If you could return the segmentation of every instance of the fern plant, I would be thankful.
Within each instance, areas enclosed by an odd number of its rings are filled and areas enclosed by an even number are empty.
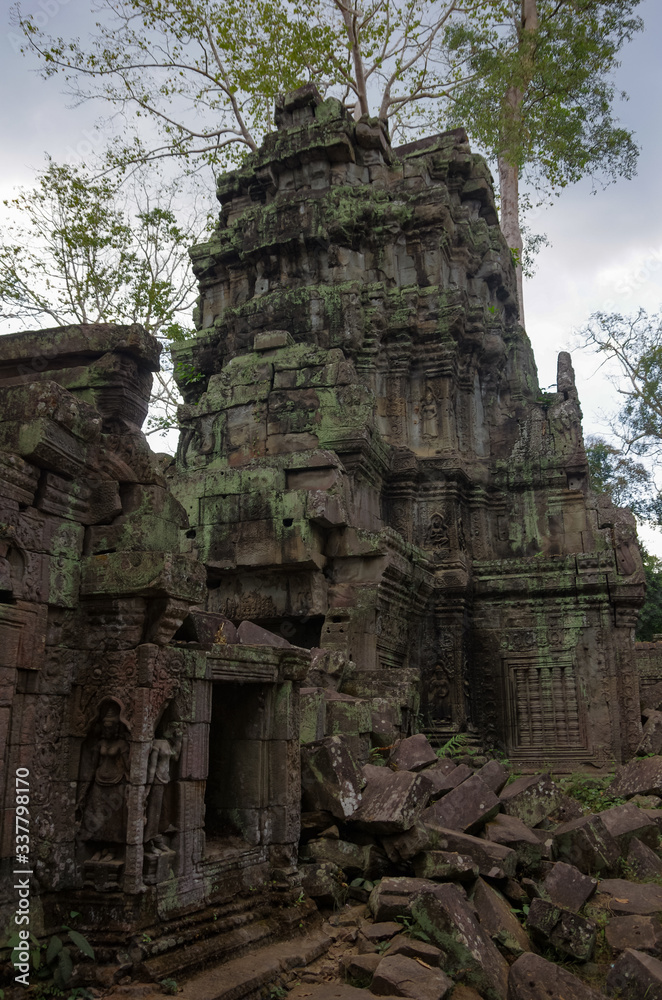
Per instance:
[[[467,752],[467,745],[469,741],[469,736],[465,733],[457,733],[452,737],[435,752],[438,757],[451,757],[461,755]]]

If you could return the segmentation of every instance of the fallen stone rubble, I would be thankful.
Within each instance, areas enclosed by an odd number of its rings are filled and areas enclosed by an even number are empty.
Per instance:
[[[549,774],[513,775],[503,763],[478,756],[457,759],[439,758],[423,734],[399,741],[387,759],[359,767],[344,736],[328,737],[302,747],[303,813],[300,865],[303,888],[328,915],[323,929],[335,943],[319,964],[282,978],[292,1000],[368,1000],[369,996],[440,1000],[595,1000],[602,998],[662,1000],[662,756],[636,758],[618,771],[613,781],[582,775],[556,780]]]

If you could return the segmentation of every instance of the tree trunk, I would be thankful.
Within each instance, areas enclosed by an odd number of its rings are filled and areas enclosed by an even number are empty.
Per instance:
[[[527,31],[532,33],[537,31],[539,26],[537,7],[537,0],[522,0],[522,30]]]
[[[518,167],[510,163],[503,154],[498,159],[500,194],[500,222],[502,231],[509,248],[516,251],[518,255],[518,262],[516,266],[517,290],[520,322],[524,327],[523,290],[523,285],[521,259],[523,244],[519,221],[519,212]]]
[[[517,288],[520,322],[524,327],[523,284],[521,261],[523,246],[519,217],[519,173],[517,152],[520,146],[521,106],[528,84],[533,77],[535,57],[535,36],[539,26],[537,0],[521,0],[521,19],[517,27],[522,70],[520,86],[510,86],[504,95],[502,149],[498,157],[501,207],[501,228],[509,247],[517,253],[518,261],[516,266]]]
[[[357,100],[355,104],[354,116],[357,120],[364,114],[369,114],[365,73],[359,39],[356,28],[356,14],[343,0],[336,0],[336,4],[341,12],[350,45],[355,75],[355,81],[357,93]]]

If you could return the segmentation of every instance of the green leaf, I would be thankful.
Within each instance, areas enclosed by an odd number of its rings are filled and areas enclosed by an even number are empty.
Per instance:
[[[69,928],[66,928],[70,939],[79,949],[82,952],[90,958],[94,959],[95,955],[93,948],[85,937],[78,932]]]
[[[54,935],[50,940],[47,947],[45,959],[46,963],[50,965],[62,949],[63,947],[63,943],[62,939]]]
[[[58,956],[58,965],[57,972],[62,983],[66,986],[70,979],[73,971],[73,964],[70,953],[68,948],[63,947]]]

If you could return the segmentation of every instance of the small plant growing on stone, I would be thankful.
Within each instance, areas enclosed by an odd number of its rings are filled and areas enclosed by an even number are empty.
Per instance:
[[[418,923],[416,920],[406,915],[397,915],[394,920],[402,924],[404,933],[413,938],[429,943],[432,943],[429,936]]]
[[[175,366],[175,373],[180,382],[187,385],[198,383],[205,379],[205,375],[190,364],[183,362],[178,362]]]
[[[163,992],[169,995],[176,995],[178,991],[178,985],[176,980],[170,978],[166,978],[161,980],[159,984],[161,987]]]
[[[626,800],[608,794],[607,789],[613,779],[613,773],[602,777],[597,777],[579,773],[575,773],[560,779],[559,784],[565,793],[578,801],[582,805],[594,812],[599,812],[613,806],[623,804]]]
[[[32,936],[34,947],[32,951],[32,964],[37,976],[43,980],[52,979],[52,983],[44,985],[44,990],[51,990],[43,995],[59,996],[66,989],[73,973],[74,958],[77,952],[94,960],[95,955],[94,950],[87,939],[81,933],[63,924],[62,928],[68,939],[67,944],[60,935],[53,934],[47,943],[41,944]],[[76,998],[92,997],[91,992],[78,986],[71,995]]]
[[[351,881],[350,886],[352,888],[360,888],[364,889],[368,892],[371,892],[375,887],[375,882],[361,877],[357,877]]]
[[[385,759],[389,756],[390,752],[395,748],[395,743],[388,746],[376,746],[370,749],[370,763],[378,766],[381,764],[385,763]]]
[[[447,742],[437,749],[436,754],[439,758],[446,757],[452,757],[462,755],[468,752],[467,745],[469,738],[466,733],[457,733],[448,740]]]

